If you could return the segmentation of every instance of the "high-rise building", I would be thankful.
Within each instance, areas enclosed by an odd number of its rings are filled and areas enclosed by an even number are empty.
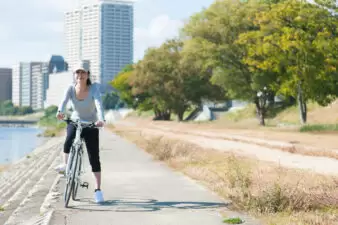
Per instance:
[[[81,11],[79,10],[73,10],[75,11],[67,12],[65,13],[64,20],[65,26],[64,24],[65,32],[65,40],[66,60],[71,70],[74,66],[76,66],[78,62],[81,58],[81,31],[80,33],[81,27]]]
[[[21,106],[22,98],[21,100],[22,92],[22,88],[21,90],[22,84],[22,63],[17,63],[19,64],[14,65],[12,69],[12,100],[13,104],[17,106]]]
[[[68,63],[65,61],[63,56],[57,55],[52,55],[49,61],[48,66],[48,73],[54,73],[63,72],[68,70]]]
[[[11,100],[12,98],[12,69],[8,68],[0,68],[0,101]]]
[[[91,76],[94,82],[99,82],[105,86],[119,73],[124,66],[133,62],[133,43],[134,21],[133,1],[106,0],[90,1],[83,0],[79,9],[65,13],[65,31],[67,60],[71,69],[76,65],[79,60],[90,60]]]
[[[19,106],[32,106],[32,95],[33,89],[32,80],[33,76],[32,75],[33,67],[40,65],[40,66],[44,63],[40,62],[21,62],[13,66],[12,87],[12,101],[14,105]]]
[[[32,90],[31,105],[34,110],[41,109],[45,108],[44,107],[44,102],[45,84],[45,74],[48,74],[48,63],[43,63],[41,64],[37,64],[32,66]]]
[[[33,89],[32,82],[32,70],[34,66],[41,66],[42,64],[42,62],[30,62],[28,63],[22,63],[22,78],[21,95],[22,93],[21,100],[22,98],[21,106],[32,106],[32,93]]]

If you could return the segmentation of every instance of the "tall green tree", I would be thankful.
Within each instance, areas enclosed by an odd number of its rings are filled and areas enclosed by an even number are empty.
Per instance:
[[[336,58],[337,54],[336,41],[337,43],[337,19],[326,10],[315,5],[294,0],[291,0],[272,5],[271,10],[258,13],[254,21],[259,30],[251,31],[241,34],[237,43],[247,48],[247,53],[243,61],[249,65],[251,71],[260,71],[272,75],[277,76],[277,82],[271,83],[270,87],[281,94],[297,98],[300,111],[300,118],[302,123],[306,123],[307,119],[307,101],[313,100],[324,106],[333,100],[335,94],[337,74],[336,72],[337,62]]]
[[[137,64],[135,70],[133,88],[133,94],[144,95],[151,97],[146,102],[148,106],[151,104],[157,119],[169,120],[172,112],[177,113],[183,112],[187,109],[189,105],[185,98],[181,95],[182,83],[183,79],[178,72],[178,66],[180,58],[180,51],[182,47],[182,42],[174,40],[169,40],[158,48],[152,48],[147,51],[142,61]]]
[[[210,79],[212,74],[210,70],[205,70],[199,65],[195,63],[195,56],[196,50],[189,45],[180,40],[173,39],[166,42],[158,48],[149,49],[144,58],[136,67],[133,88],[134,94],[141,94],[150,97],[151,101],[146,101],[147,105],[152,104],[157,118],[169,119],[171,113],[177,114],[179,122],[183,120],[183,116],[185,111],[192,107],[199,107],[204,100],[224,99],[223,90],[216,85],[211,84]]]
[[[275,77],[268,73],[250,70],[250,66],[246,64],[243,60],[247,53],[247,48],[237,42],[239,35],[250,31],[259,29],[258,25],[254,23],[254,19],[257,12],[267,10],[269,5],[258,1],[252,1],[244,2],[237,0],[219,0],[214,3],[208,8],[197,14],[191,17],[190,21],[185,26],[183,30],[184,34],[199,44],[198,48],[206,54],[204,58],[203,63],[211,67],[213,72],[212,83],[221,86],[230,98],[243,100],[255,103],[258,117],[261,125],[265,124],[264,120],[267,106],[261,103],[261,96],[257,94],[265,88],[270,88],[271,83],[275,81]]]

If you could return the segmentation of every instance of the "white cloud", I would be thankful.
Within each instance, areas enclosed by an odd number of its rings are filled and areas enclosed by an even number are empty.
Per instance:
[[[174,20],[170,19],[168,15],[160,15],[151,21],[147,28],[135,28],[135,39],[134,37],[135,42],[134,47],[135,45],[135,55],[134,59],[136,61],[142,58],[146,49],[150,47],[157,47],[161,45],[165,40],[178,36],[179,32],[179,29],[183,26],[183,22],[179,20]]]

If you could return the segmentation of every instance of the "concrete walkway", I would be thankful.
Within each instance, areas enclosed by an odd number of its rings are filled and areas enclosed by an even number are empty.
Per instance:
[[[180,173],[171,170],[163,164],[155,161],[146,153],[133,144],[128,142],[106,131],[101,133],[101,157],[103,172],[102,190],[105,198],[105,203],[99,206],[93,202],[94,190],[94,179],[91,172],[87,158],[85,158],[86,173],[84,179],[90,183],[89,189],[80,189],[78,196],[79,201],[70,201],[70,205],[71,209],[64,209],[62,196],[54,207],[55,209],[50,224],[84,225],[88,224],[93,225],[108,225],[112,224],[123,225],[223,225],[223,218],[220,214],[221,211],[226,211],[228,216],[239,216],[248,222],[242,224],[258,224],[242,215],[229,211],[226,207],[227,203],[205,188]],[[57,188],[63,196],[64,184],[64,179],[62,178],[57,187]]]

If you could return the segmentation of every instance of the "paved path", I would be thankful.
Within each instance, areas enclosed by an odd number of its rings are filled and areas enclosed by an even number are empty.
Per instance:
[[[101,137],[102,143],[101,156],[103,171],[103,181],[102,188],[105,199],[105,203],[101,205],[97,205],[93,201],[94,180],[90,171],[89,165],[86,158],[86,164],[87,172],[85,176],[85,180],[90,182],[90,186],[88,190],[84,189],[80,189],[79,196],[80,201],[70,201],[71,209],[65,209],[61,198],[56,204],[56,208],[51,219],[50,224],[84,225],[88,224],[93,225],[108,225],[112,224],[123,225],[222,225],[222,217],[219,212],[224,209],[231,216],[238,216],[238,214],[227,210],[226,206],[226,202],[221,199],[211,192],[195,182],[179,173],[171,170],[162,163],[153,161],[150,155],[139,149],[134,145],[108,132],[102,132]],[[63,194],[64,179],[62,179],[56,188]],[[258,224],[251,222],[247,222],[243,224]],[[246,220],[251,220],[240,215]]]

